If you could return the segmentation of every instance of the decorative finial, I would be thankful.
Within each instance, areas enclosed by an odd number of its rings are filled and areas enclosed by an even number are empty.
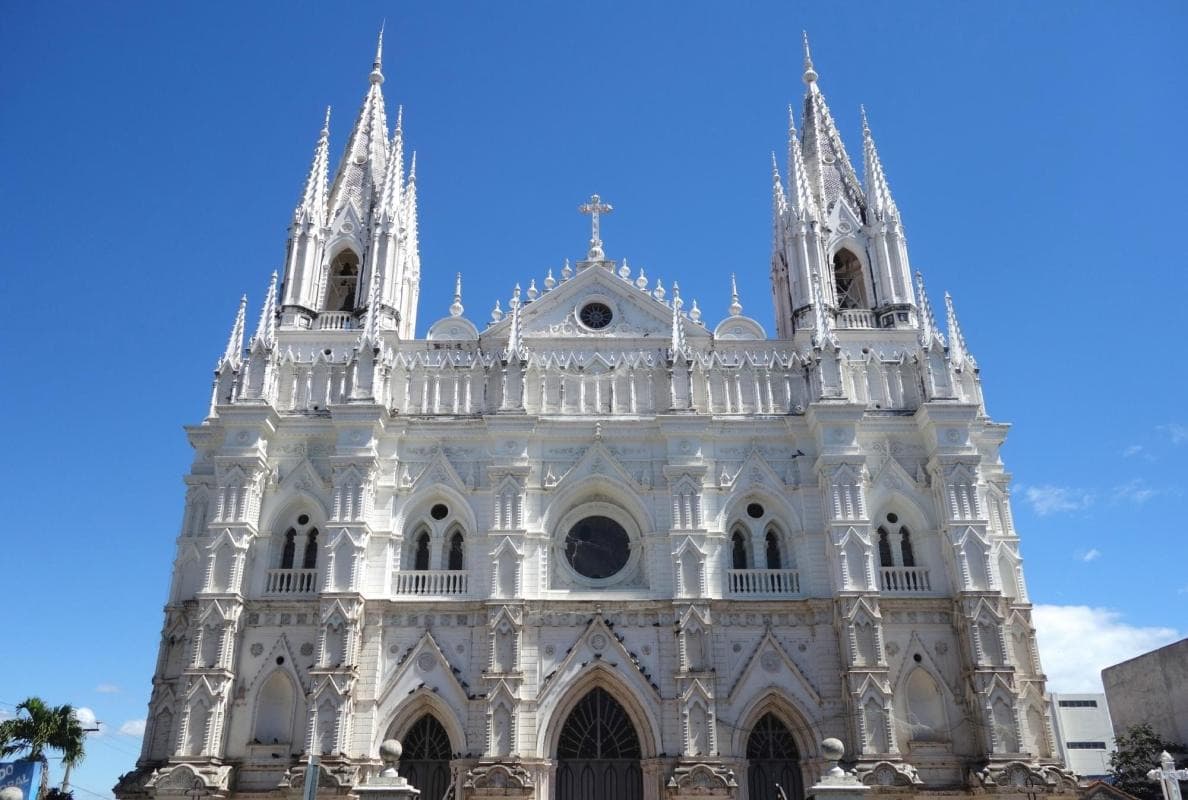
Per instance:
[[[501,308],[499,300],[497,299],[494,307],[491,313],[491,322],[496,323],[502,320],[504,313]]]
[[[395,134],[402,134],[403,114],[403,104],[398,105],[395,127]]]
[[[871,133],[870,129],[864,104],[860,104],[860,116],[862,124],[862,128],[864,137],[870,137]]]
[[[643,267],[640,267],[638,275],[634,284],[642,291],[647,291],[648,281]]]
[[[774,149],[771,153],[772,177],[774,183],[779,184],[781,179],[780,176],[777,158]]]
[[[375,57],[373,63],[373,69],[369,76],[372,83],[377,84],[382,84],[384,80],[382,73],[382,61],[383,39],[384,28],[386,20],[381,23],[381,28],[378,36]]]
[[[380,757],[384,767],[381,773],[381,777],[390,778],[394,778],[398,776],[397,765],[402,755],[403,751],[402,745],[398,740],[391,738],[383,741],[380,746],[379,751]]]
[[[657,278],[653,292],[653,297],[660,302],[664,302],[665,294],[665,290],[660,279]]]
[[[556,279],[554,278],[553,273],[550,267],[544,280],[544,284],[546,291],[551,290],[555,287],[556,283]]]
[[[817,80],[818,75],[814,68],[808,38],[807,31],[803,31],[804,68],[803,79],[808,86],[812,84]]]
[[[729,308],[729,312],[731,316],[740,316],[742,311],[742,306],[740,302],[737,286],[735,274],[731,273],[731,302]]]
[[[619,277],[625,280],[630,280],[630,268],[626,257],[625,256],[618,271]]]
[[[464,308],[462,304],[462,277],[460,272],[456,274],[456,281],[453,302],[450,307],[450,314],[454,317],[459,317],[463,315]]]
[[[416,182],[417,160],[417,152],[414,150],[411,155],[410,166],[408,180],[411,184]]]
[[[324,120],[324,124],[321,132],[323,136],[329,136],[329,130],[331,114],[331,106],[327,104]]]
[[[689,317],[694,323],[700,323],[702,315],[701,311],[699,308],[697,300],[693,299]]]
[[[512,299],[509,302],[509,308],[514,309],[521,307],[521,287],[519,283],[516,283],[514,287]]]
[[[594,441],[601,441],[603,433],[602,429],[602,425],[601,421],[596,421],[594,431]]]
[[[566,258],[561,272],[562,274],[562,279],[566,281],[570,279],[573,275],[573,271],[568,258]]]
[[[527,296],[530,302],[534,300],[538,297],[540,293],[533,277],[530,281],[530,284],[527,290]]]

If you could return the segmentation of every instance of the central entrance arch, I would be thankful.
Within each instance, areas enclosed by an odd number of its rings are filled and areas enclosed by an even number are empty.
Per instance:
[[[425,714],[418,719],[407,732],[402,743],[403,751],[399,766],[403,775],[412,785],[421,790],[420,800],[442,800],[450,787],[450,768],[451,750],[449,737],[441,723],[432,714]]]
[[[776,783],[785,791],[788,800],[804,800],[803,782],[798,750],[792,735],[786,725],[771,712],[764,714],[756,723],[748,736],[746,752],[748,761],[747,783],[749,800],[782,800]]]
[[[557,745],[556,800],[642,800],[643,786],[640,759],[642,754],[638,733],[624,709],[604,688],[596,687],[589,692],[574,706],[562,728]]]

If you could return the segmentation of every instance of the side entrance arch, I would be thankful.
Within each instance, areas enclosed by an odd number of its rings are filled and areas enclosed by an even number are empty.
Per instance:
[[[586,694],[574,707],[565,722],[558,739],[555,800],[642,800],[643,785],[640,761],[642,753],[638,733],[624,709],[604,688],[596,687]]]
[[[748,762],[747,780],[749,800],[783,800],[776,785],[782,788],[789,800],[804,800],[804,792],[799,753],[792,735],[784,723],[770,712],[763,715],[756,723],[749,734],[746,751]]]
[[[403,752],[399,765],[400,772],[410,784],[420,790],[420,800],[442,800],[450,786],[450,767],[451,751],[449,737],[440,722],[430,714],[424,714],[412,725],[402,741]]]

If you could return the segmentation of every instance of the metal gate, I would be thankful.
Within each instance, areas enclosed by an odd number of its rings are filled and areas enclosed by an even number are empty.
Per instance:
[[[747,744],[749,800],[782,800],[776,785],[780,786],[787,795],[787,800],[803,800],[804,795],[799,755],[794,741],[786,726],[776,717],[769,713],[763,716],[752,729]]]
[[[603,689],[595,688],[579,701],[564,724],[558,744],[555,799],[560,800],[642,800],[641,751],[637,733],[622,707]]]
[[[420,800],[442,800],[450,786],[450,766],[451,752],[449,739],[444,729],[434,716],[427,714],[418,719],[404,737],[402,758],[399,763],[400,773],[411,785],[420,790]]]

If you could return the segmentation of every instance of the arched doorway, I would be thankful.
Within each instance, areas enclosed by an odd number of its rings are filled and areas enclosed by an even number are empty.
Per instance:
[[[425,714],[415,722],[403,739],[403,754],[399,763],[400,774],[421,791],[420,800],[443,800],[450,786],[450,768],[451,750],[449,738],[441,723],[430,714]]]
[[[598,687],[586,694],[571,711],[560,733],[557,749],[556,800],[642,800],[641,746],[635,728],[621,705],[604,688]]]
[[[777,783],[785,792],[788,800],[803,800],[804,795],[799,755],[794,739],[785,724],[770,712],[759,719],[750,732],[747,743],[749,800],[783,800],[776,787]]]

